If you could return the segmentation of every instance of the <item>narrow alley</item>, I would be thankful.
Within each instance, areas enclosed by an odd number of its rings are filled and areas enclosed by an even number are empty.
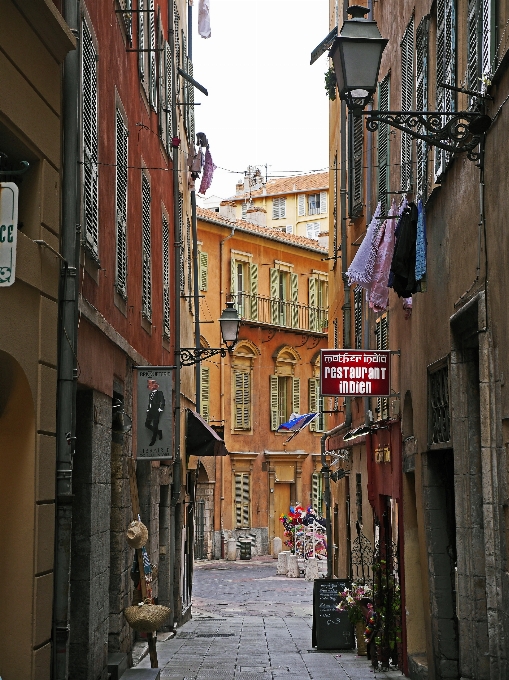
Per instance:
[[[367,658],[357,656],[355,651],[329,652],[314,650],[311,645],[313,583],[304,580],[276,576],[276,561],[266,556],[247,562],[229,562],[221,560],[196,564],[193,601],[193,619],[178,629],[175,638],[157,642],[157,649],[161,679],[186,680],[264,680],[284,678],[295,680],[337,680],[403,677],[399,671],[374,673]],[[148,654],[140,662],[138,667],[151,668]]]

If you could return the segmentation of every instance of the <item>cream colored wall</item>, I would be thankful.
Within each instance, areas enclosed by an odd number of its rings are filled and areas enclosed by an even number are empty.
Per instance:
[[[297,194],[281,194],[276,197],[286,197],[286,217],[283,219],[272,219],[273,198],[277,196],[262,196],[253,198],[253,203],[254,207],[260,207],[266,209],[266,226],[277,229],[281,229],[287,225],[293,225],[293,233],[302,236],[306,236],[306,224],[313,222],[319,222],[321,231],[328,232],[329,228],[329,191],[327,190],[327,212],[323,214],[298,216],[298,196],[304,193],[306,196],[306,214],[307,212],[307,194],[320,193],[320,190],[311,190]],[[236,204],[235,212],[237,219],[242,219],[242,201]]]

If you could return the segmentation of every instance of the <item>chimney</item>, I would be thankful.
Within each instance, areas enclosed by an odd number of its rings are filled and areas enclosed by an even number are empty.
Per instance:
[[[264,208],[260,207],[256,207],[251,204],[248,208],[246,214],[246,221],[250,222],[257,225],[261,227],[267,227],[267,212]]]

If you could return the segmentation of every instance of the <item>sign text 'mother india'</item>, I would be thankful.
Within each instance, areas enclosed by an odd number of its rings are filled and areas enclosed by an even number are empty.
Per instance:
[[[334,349],[334,350],[321,350],[320,372],[321,376],[321,395],[326,396],[390,396],[390,350],[366,350]]]

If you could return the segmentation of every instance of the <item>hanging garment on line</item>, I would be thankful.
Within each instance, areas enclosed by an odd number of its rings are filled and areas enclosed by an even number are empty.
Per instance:
[[[377,313],[381,313],[387,309],[389,301],[389,293],[388,282],[394,250],[395,219],[387,219],[380,228],[376,238],[378,244],[374,266],[371,286],[367,295],[369,307]],[[388,214],[389,218],[397,216],[398,212],[395,201],[393,200]]]
[[[400,216],[396,226],[395,233],[395,247],[398,239],[401,226],[402,217],[404,212],[408,205],[408,201],[406,195],[405,195],[402,202],[400,204],[398,211],[399,216]],[[391,270],[389,275],[388,284],[388,288],[393,288],[394,277],[394,273],[392,270],[392,262],[391,264]]]
[[[378,233],[380,221],[378,219],[381,209],[381,203],[379,202],[372,219],[367,229],[366,234],[358,250],[347,271],[348,285],[357,284],[367,289],[371,284],[374,263],[377,251],[373,249],[374,236]]]
[[[199,190],[199,193],[203,195],[210,187],[212,182],[214,171],[216,167],[213,162],[210,152],[208,147],[205,154],[205,161],[204,165],[202,178]]]
[[[202,38],[207,39],[211,37],[210,14],[210,0],[199,0],[198,17],[198,30],[199,34]]]
[[[409,297],[419,289],[415,276],[417,227],[418,212],[415,203],[411,202],[403,212],[393,256],[391,268],[393,274],[392,287],[399,296],[405,298]]]
[[[417,223],[416,246],[416,254],[415,277],[416,281],[422,282],[426,275],[427,267],[427,255],[426,250],[427,246],[426,237],[426,227],[424,205],[420,199],[417,206],[418,216]]]

